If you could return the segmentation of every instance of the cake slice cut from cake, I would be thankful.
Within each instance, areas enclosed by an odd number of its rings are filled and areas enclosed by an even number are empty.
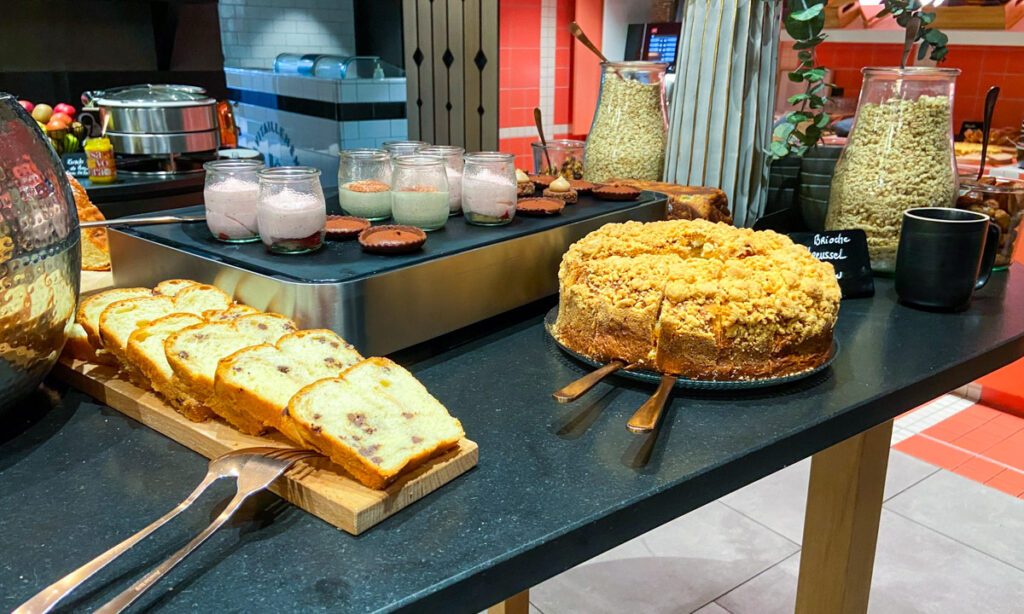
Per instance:
[[[153,296],[153,291],[148,288],[119,288],[98,293],[89,297],[82,301],[77,311],[76,320],[84,329],[89,340],[95,349],[103,348],[99,330],[99,319],[103,310],[112,303],[126,299]]]
[[[276,429],[301,445],[303,440],[284,423],[282,414],[292,396],[300,389],[320,379],[340,376],[341,372],[363,359],[350,345],[329,330],[306,330],[285,335],[274,345],[265,344],[242,349],[221,360],[216,371],[214,390],[218,401],[237,408],[243,408],[252,416],[268,427]]]
[[[300,390],[289,402],[287,418],[308,445],[327,455],[364,485],[377,489],[384,488],[402,472],[410,470],[435,455],[455,446],[464,435],[460,422],[449,414],[446,408],[407,370],[386,358],[370,358],[354,365],[337,378],[320,380]]]
[[[655,332],[656,342],[655,368],[664,373],[685,374],[689,377],[713,375],[718,367],[720,340],[720,296],[718,286],[718,279],[722,265],[719,261],[693,258],[673,269],[673,278],[667,282]]]
[[[296,331],[296,326],[292,321],[280,315],[262,313],[243,316],[229,322],[206,322],[186,328],[170,335],[164,342],[164,350],[168,363],[186,391],[241,431],[250,434],[262,434],[266,429],[262,422],[247,414],[243,408],[234,407],[229,402],[219,402],[214,392],[214,384],[217,367],[221,359],[244,348],[265,343],[275,343],[281,336]]]
[[[193,422],[202,422],[212,416],[212,411],[188,393],[180,383],[167,361],[164,350],[164,342],[168,336],[191,326],[203,323],[203,319],[193,314],[175,313],[162,317],[142,326],[130,334],[126,350],[126,360],[145,377],[154,390],[162,396],[174,409]]]

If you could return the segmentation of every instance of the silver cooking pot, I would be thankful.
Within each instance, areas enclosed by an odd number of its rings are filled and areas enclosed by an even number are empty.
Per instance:
[[[124,134],[161,134],[208,131],[217,131],[218,123],[215,100],[206,96],[204,89],[192,86],[160,84],[143,84],[82,93],[82,99],[86,106],[90,103],[99,108],[101,123],[106,123],[106,131]]]
[[[78,219],[72,192],[59,158],[35,122],[12,95],[0,92],[0,414],[4,413],[37,387],[56,361],[62,349],[77,306],[81,262]]]

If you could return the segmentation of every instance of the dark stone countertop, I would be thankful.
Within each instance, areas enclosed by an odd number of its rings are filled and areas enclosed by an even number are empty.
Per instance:
[[[479,466],[358,537],[348,535],[267,493],[246,505],[240,515],[140,601],[143,606],[168,611],[377,611],[475,612],[703,504],[948,391],[1024,355],[1024,268],[1016,264],[1009,274],[997,274],[965,314],[919,312],[896,304],[891,280],[879,279],[875,298],[844,301],[835,335],[842,347],[832,369],[801,383],[755,392],[675,392],[657,440],[628,433],[624,423],[654,388],[608,379],[574,404],[557,405],[549,393],[585,372],[550,342],[540,322],[550,303],[524,308],[397,355],[464,424],[468,436],[480,444]],[[206,460],[144,426],[73,391],[59,390],[26,403],[0,429],[0,610],[7,610],[170,509],[194,487],[204,473]],[[226,504],[232,485],[220,484],[191,510],[90,581],[68,605],[93,610],[196,534]]]

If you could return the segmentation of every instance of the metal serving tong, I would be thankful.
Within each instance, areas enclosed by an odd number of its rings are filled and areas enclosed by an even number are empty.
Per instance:
[[[677,375],[663,374],[658,389],[634,414],[627,423],[627,428],[634,433],[648,433],[654,431],[657,426],[670,393],[676,383]],[[620,360],[614,360],[555,392],[551,395],[560,403],[567,403],[577,399],[592,388],[605,377],[621,369],[626,368],[626,363]]]
[[[299,460],[320,455],[314,451],[283,448],[259,447],[233,451],[210,461],[207,475],[188,497],[169,512],[140,531],[48,587],[17,608],[12,614],[41,614],[50,611],[62,599],[81,584],[133,546],[191,506],[215,480],[225,477],[237,477],[236,494],[227,506],[204,531],[163,563],[97,611],[105,613],[119,612],[128,607],[226,522],[248,497],[263,490]]]
[[[92,221],[80,222],[80,228],[104,227],[115,225],[125,225],[130,226],[175,223],[188,223],[205,221],[206,215],[176,216],[168,215],[166,216],[134,217],[132,218],[120,218]]]

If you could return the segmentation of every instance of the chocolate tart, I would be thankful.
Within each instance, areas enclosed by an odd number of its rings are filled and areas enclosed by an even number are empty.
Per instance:
[[[355,238],[364,230],[370,227],[370,222],[364,218],[349,216],[328,215],[325,227],[325,234],[327,239],[332,240],[349,240]]]
[[[547,188],[557,177],[546,175],[529,175],[530,180],[532,181],[534,185],[537,190],[543,190]]]
[[[588,194],[599,185],[591,182],[579,179],[569,179],[568,181],[572,189],[576,190],[578,194]]]
[[[533,195],[535,191],[534,183],[530,181],[524,182],[517,182],[517,197],[528,197]]]
[[[567,204],[575,204],[578,199],[577,191],[571,188],[567,191],[561,192],[556,192],[548,188],[542,192],[543,197],[559,200]]]
[[[634,200],[640,196],[642,190],[627,186],[597,186],[592,192],[595,197],[602,200],[613,201],[625,201]]]
[[[382,225],[369,227],[360,232],[358,240],[364,251],[371,253],[387,255],[408,253],[420,249],[426,241],[426,233],[422,230],[413,226],[397,225]]]
[[[517,203],[516,210],[519,214],[531,216],[551,216],[560,214],[565,206],[564,201],[551,198],[546,198],[534,197],[521,199]]]

